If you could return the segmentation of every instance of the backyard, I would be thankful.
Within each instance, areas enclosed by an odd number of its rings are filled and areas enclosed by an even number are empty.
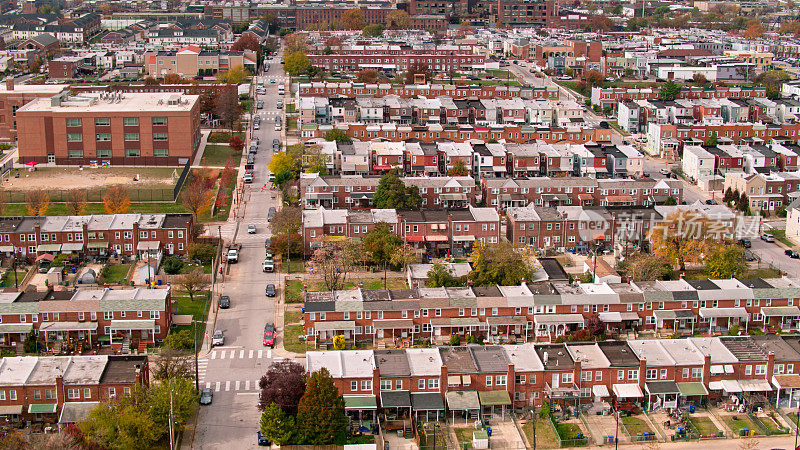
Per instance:
[[[633,416],[624,416],[620,418],[620,422],[624,425],[628,433],[631,438],[642,435],[646,433],[652,434],[654,433],[646,421],[637,417]]]
[[[302,312],[298,309],[286,307],[285,311],[284,320],[284,324],[296,324],[301,322],[302,316]]]
[[[731,415],[727,414],[721,416],[726,425],[730,428],[734,435],[739,436],[744,429],[750,430],[754,430],[756,435],[762,435],[761,429],[758,426],[748,415],[744,414]],[[706,434],[705,432],[700,434]]]
[[[285,284],[285,303],[299,303],[303,302],[303,283],[308,282],[308,291],[322,291],[326,290],[323,281],[313,281],[287,280]],[[384,289],[384,284],[382,276],[377,278],[353,279],[347,281],[344,286],[343,290],[357,289],[359,283],[363,283],[363,290],[377,290]],[[407,288],[406,280],[402,278],[391,277],[387,279],[386,289],[403,289]]]
[[[586,440],[582,443],[578,441],[586,438],[577,424],[573,423],[555,423],[556,431],[561,441],[564,442],[565,446],[579,446],[586,445]]]
[[[304,336],[303,326],[298,324],[299,325],[284,325],[284,346],[285,350],[295,353],[302,354],[308,350],[313,348],[313,344],[298,340],[300,336]]]
[[[172,299],[177,315],[192,315],[194,320],[198,321],[196,332],[196,337],[199,346],[202,343],[205,331],[205,324],[207,316],[209,303],[208,299],[210,294],[208,290],[199,294],[195,294],[193,302],[185,291],[173,291]],[[186,329],[190,330],[194,329],[193,325],[179,325],[174,327],[172,332],[177,332]]]
[[[470,448],[473,441],[473,432],[477,430],[472,427],[462,428],[458,428],[454,427],[453,430],[455,432],[460,448],[462,444],[469,444]]]
[[[707,435],[718,434],[719,431],[716,425],[709,418],[701,416],[690,416],[689,421],[692,425],[697,431],[701,435]]]
[[[101,272],[101,276],[103,277],[105,284],[126,284],[126,278],[131,266],[130,264],[113,264],[106,266]]]
[[[214,167],[224,167],[230,158],[233,160],[233,167],[238,167],[241,159],[241,152],[234,151],[230,146],[223,144],[208,144],[205,148],[201,161],[201,166]]]
[[[535,440],[537,448],[560,448],[559,442],[552,428],[548,422],[544,420],[536,420],[535,425]],[[533,447],[534,437],[534,422],[529,421],[522,426],[522,428],[525,433],[529,443]]]
[[[6,271],[2,277],[2,282],[0,285],[0,287],[11,287],[15,286],[15,278],[14,271]],[[23,271],[16,271],[16,277],[17,283],[21,283],[25,276],[27,272]]]
[[[781,425],[781,421],[780,423],[775,416],[775,413],[771,412],[767,415],[760,415],[756,418],[768,429],[768,434],[772,435],[777,434],[786,434],[789,430]]]

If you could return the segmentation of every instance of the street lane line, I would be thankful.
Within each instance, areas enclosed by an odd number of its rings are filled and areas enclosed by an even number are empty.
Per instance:
[[[227,380],[225,383],[225,390],[226,392],[230,390],[230,380]]]
[[[210,381],[209,383],[208,381],[206,384],[206,389],[210,389],[211,385]]]
[[[246,380],[245,385],[245,390],[248,391],[250,390],[250,380]]]
[[[219,392],[220,390],[220,382],[218,382],[220,381],[216,382],[215,387],[215,392]]]
[[[242,359],[244,358],[244,350],[241,350],[240,353],[239,358]]]
[[[263,350],[258,350],[258,357],[260,360],[263,356]]]
[[[248,358],[251,359],[253,358],[254,350],[250,350],[249,353],[249,354]]]
[[[269,349],[267,353],[267,358],[270,359],[271,359],[271,349]]]
[[[235,382],[235,390],[238,391],[240,390],[240,382],[241,381],[237,380]]]
[[[212,351],[211,354],[211,360],[216,359],[217,353],[216,355],[216,351]]]
[[[235,350],[231,350],[230,355],[230,359],[234,359],[235,357]]]

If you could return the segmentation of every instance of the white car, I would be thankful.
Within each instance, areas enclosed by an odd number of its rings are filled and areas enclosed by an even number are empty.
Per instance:
[[[225,345],[224,344],[224,335],[222,330],[215,330],[212,336],[212,347]]]
[[[671,172],[666,168],[661,168],[659,171],[660,174],[665,175],[667,175]]]
[[[255,234],[257,231],[256,226],[252,224],[250,224],[249,226],[248,224],[247,230],[248,234]]]

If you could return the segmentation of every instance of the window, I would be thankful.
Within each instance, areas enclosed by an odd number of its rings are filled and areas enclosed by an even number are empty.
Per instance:
[[[55,399],[56,397],[55,389],[45,389],[45,399]]]
[[[425,388],[425,379],[419,379],[418,382],[418,389],[420,390],[424,390]]]
[[[571,384],[573,381],[573,374],[571,373],[562,373],[562,383],[565,384]]]
[[[100,142],[104,142],[111,141],[111,134],[107,133],[97,133],[96,136],[96,141]]]
[[[124,133],[124,140],[127,141],[139,141],[139,133]]]
[[[91,397],[91,392],[90,388],[84,388],[83,398],[86,399],[90,399]]]
[[[153,133],[153,140],[156,141],[167,141],[168,139],[168,134],[166,133]]]
[[[516,376],[515,374],[515,384],[517,384],[524,385],[526,382],[526,375],[522,374],[522,375],[517,374]]]
[[[625,375],[625,371],[623,370],[618,370],[617,376],[617,380],[620,381],[624,380]]]
[[[163,126],[167,125],[167,118],[163,118],[156,117],[152,118],[152,125],[155,126]]]
[[[602,381],[603,377],[603,372],[599,370],[595,372],[595,381]]]
[[[750,365],[746,365],[745,368],[745,375],[752,375],[752,366]]]
[[[0,400],[3,400],[7,399],[5,397],[5,392],[4,390],[0,390]]]
[[[123,121],[123,125],[126,126],[138,126],[139,124],[139,119],[135,117],[131,118],[124,118]]]
[[[653,380],[657,379],[658,373],[657,369],[647,369],[646,372],[646,379],[649,380]]]
[[[371,391],[372,389],[372,384],[371,380],[362,380],[361,383],[361,391]]]
[[[95,118],[94,123],[95,121],[95,126],[109,126],[110,124],[110,119],[108,118]]]
[[[104,311],[103,314],[103,319],[106,320],[112,320],[113,318],[113,312],[109,311]]]
[[[83,151],[81,150],[68,150],[68,158],[82,158],[83,156]]]
[[[587,382],[592,380],[592,372],[590,371],[582,371],[581,374],[581,381]]]
[[[682,371],[682,378],[685,378],[683,379],[689,378],[689,368],[683,368]]]
[[[492,386],[493,380],[493,376],[487,376],[486,379],[486,386]]]
[[[495,380],[495,384],[498,386],[505,386],[507,383],[507,375],[497,375]]]
[[[702,374],[702,369],[700,368],[692,368],[692,378],[701,378]]]
[[[395,383],[395,390],[402,390],[403,386],[403,384],[402,380],[396,380]]]
[[[632,370],[628,370],[628,380],[638,380],[638,377],[639,373],[638,369],[634,369]]]
[[[380,390],[384,391],[385,390],[391,390],[392,386],[392,384],[391,380],[380,380]]]
[[[81,118],[67,118],[66,121],[66,126],[69,127],[79,127],[83,124]]]
[[[358,386],[358,382],[356,381],[351,381],[350,391],[356,391]]]
[[[82,142],[82,134],[78,133],[68,133],[67,136],[67,142]]]
[[[755,374],[758,375],[765,375],[766,373],[766,365],[761,364],[755,366]]]
[[[158,311],[150,311],[150,319],[159,319],[160,317],[160,312]],[[322,320],[324,320],[323,318]]]
[[[108,390],[108,394],[109,398],[114,398],[115,396],[115,389],[114,387],[110,387]]]
[[[439,389],[439,379],[437,378],[431,378],[433,379],[428,379],[428,388],[431,389]]]
[[[80,393],[79,389],[73,388],[71,388],[67,390],[67,397],[70,399],[79,399],[80,397]]]

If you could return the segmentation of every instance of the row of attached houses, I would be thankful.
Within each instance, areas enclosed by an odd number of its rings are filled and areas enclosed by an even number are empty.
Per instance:
[[[95,408],[102,402],[129,395],[136,385],[149,386],[149,365],[147,356],[94,355],[90,356],[36,356],[6,357],[0,361],[0,416],[8,422],[30,421],[50,423],[57,423],[62,426],[76,423],[86,418],[91,410]]]
[[[778,166],[781,170],[792,171],[797,169],[797,153],[792,150],[800,136],[800,123],[783,123],[779,124],[757,123],[731,123],[707,124],[694,123],[688,124],[659,123],[649,122],[647,126],[647,139],[646,150],[649,154],[676,159],[686,145],[701,145],[711,138],[716,136],[718,143],[738,145],[755,143],[769,145],[772,150],[779,154]]]
[[[486,54],[474,51],[474,45],[442,45],[438,46],[426,45],[420,46],[387,44],[385,45],[345,45],[335,49],[330,53],[325,52],[322,48],[312,49],[308,56],[310,63],[315,66],[324,68],[329,71],[358,71],[366,69],[373,69],[381,71],[405,71],[412,67],[425,66],[434,72],[446,72],[452,70],[470,70],[484,66]]]
[[[478,85],[426,84],[404,85],[357,83],[309,82],[298,84],[298,98],[307,97],[381,97],[393,95],[403,98],[420,97],[432,97],[447,96],[455,99],[478,98],[508,99],[513,98],[552,100],[557,100],[559,97],[557,88],[549,87],[508,86],[496,85]]]
[[[766,98],[766,87],[743,87],[733,86],[697,87],[683,86],[675,99],[734,99],[757,98]],[[592,87],[591,100],[592,105],[598,105],[601,109],[609,107],[616,111],[618,103],[624,100],[660,100],[660,90],[651,88],[636,88],[616,87],[612,88]]]
[[[545,127],[555,127],[580,126],[584,124],[584,108],[574,101],[526,100],[520,98],[504,99],[487,98],[481,99],[474,98],[456,99],[447,96],[406,98],[395,95],[387,95],[382,97],[300,97],[299,105],[300,119],[300,127],[306,124],[337,124],[357,122],[370,123],[393,123],[405,125],[444,124],[456,125],[463,124],[477,125],[520,124]]]
[[[700,337],[673,339],[506,345],[398,349],[394,350],[349,350],[308,352],[306,360],[307,372],[327,369],[344,400],[347,410],[368,417],[379,410],[397,412],[400,418],[458,417],[460,421],[481,418],[502,419],[508,409],[543,404],[573,404],[612,400],[646,402],[648,410],[677,408],[691,401],[754,394],[764,395],[780,406],[796,405],[798,401],[794,395],[800,384],[797,379],[800,372],[800,336]]]
[[[697,333],[726,334],[735,324],[744,330],[755,328],[769,332],[797,332],[800,328],[800,282],[786,278],[760,279],[730,279],[718,280],[686,280],[619,283],[571,283],[567,281],[524,282],[515,286],[475,286],[444,288],[419,288],[388,290],[351,290],[305,293],[304,326],[306,339],[316,345],[329,345],[334,335],[343,335],[347,342],[371,342],[376,345],[403,346],[422,340],[437,344],[448,342],[454,334],[465,340],[467,335],[480,336],[490,343],[541,341],[551,342],[585,328],[589,321],[600,321],[609,332],[624,330],[664,330],[680,335]]]
[[[193,218],[191,214],[117,214],[109,215],[17,217],[0,217],[0,256],[33,259],[43,254],[72,253],[95,256],[102,256],[120,255],[158,258],[162,253],[185,255],[193,238]]]
[[[73,292],[49,290],[44,292],[21,292],[0,293],[0,342],[5,348],[20,346],[31,331],[36,329],[40,341],[44,342],[48,350],[69,345],[75,347],[94,348],[100,345],[111,346],[115,352],[127,353],[130,348],[143,349],[162,341],[167,335],[172,324],[171,311],[171,294],[169,288],[149,289],[80,289]]]

